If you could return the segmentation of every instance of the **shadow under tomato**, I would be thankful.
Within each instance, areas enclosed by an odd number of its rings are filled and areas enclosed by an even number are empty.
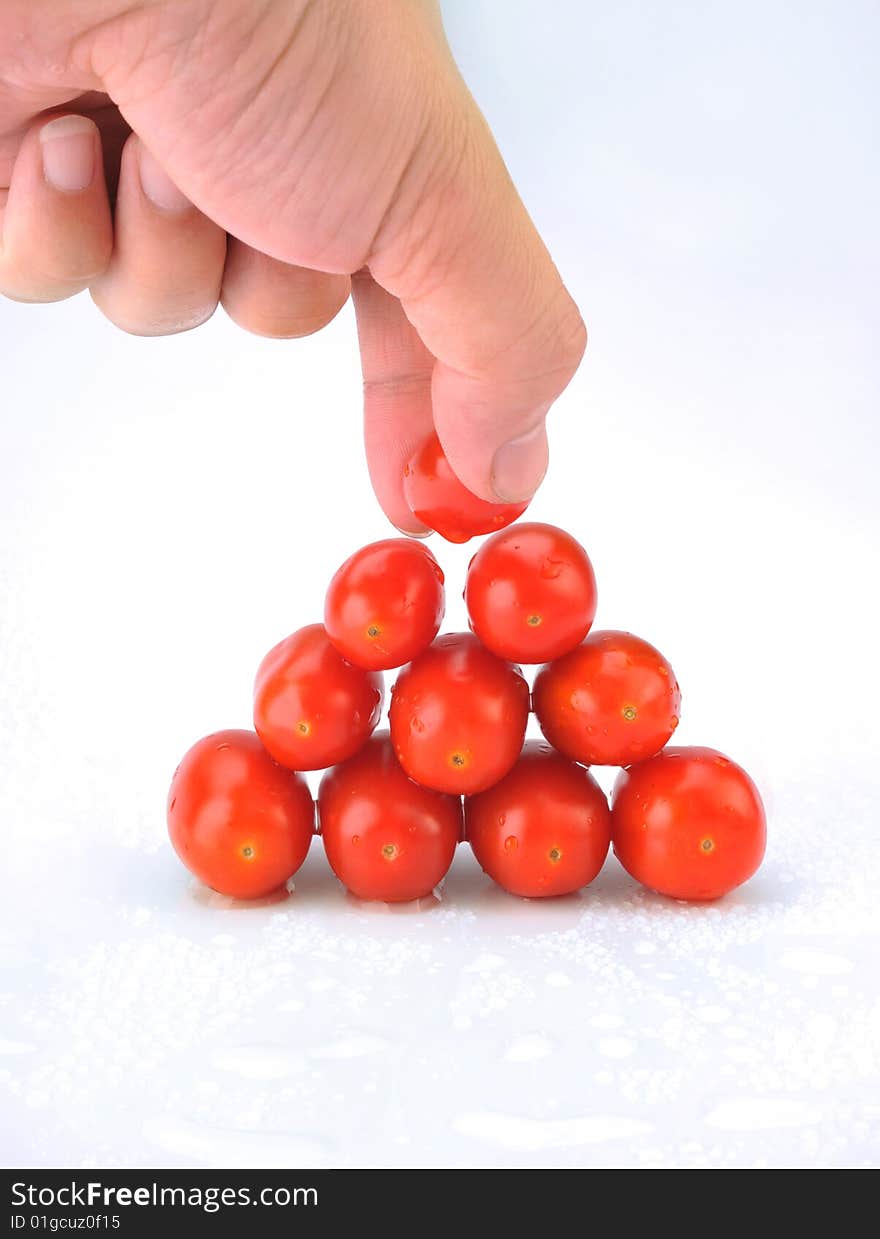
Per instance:
[[[441,906],[442,902],[442,895],[435,890],[428,895],[412,901],[390,903],[377,900],[363,900],[348,891],[344,891],[344,897],[347,904],[361,913],[366,913],[370,915],[404,915],[421,914],[432,911]]]
[[[213,909],[242,910],[266,907],[285,903],[291,896],[291,892],[285,887],[255,899],[238,899],[218,892],[200,883],[194,883],[190,889],[192,897],[195,902]]]

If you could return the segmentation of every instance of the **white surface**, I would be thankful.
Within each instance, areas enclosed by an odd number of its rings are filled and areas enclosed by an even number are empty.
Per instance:
[[[206,730],[247,723],[252,673],[266,647],[317,614],[329,572],[357,544],[389,533],[369,491],[358,440],[359,386],[350,314],[310,342],[277,345],[245,337],[221,317],[190,337],[130,340],[103,323],[86,299],[47,309],[0,304],[0,591],[0,821],[3,826],[1,1160],[8,1164],[84,1166],[455,1165],[864,1165],[876,1160],[880,1123],[878,945],[878,377],[878,173],[868,151],[877,116],[876,5],[701,5],[505,4],[458,2],[446,8],[460,60],[592,329],[588,360],[553,417],[551,476],[532,510],[582,536],[595,561],[602,626],[627,626],[656,642],[674,663],[685,693],[680,741],[713,743],[754,771],[771,809],[768,861],[751,885],[714,907],[683,907],[640,892],[612,862],[583,896],[539,906],[494,891],[462,849],[437,906],[392,911],[347,900],[314,850],[288,902],[244,911],[194,888],[165,843],[165,786],[181,751]],[[466,551],[443,548],[455,625]]]

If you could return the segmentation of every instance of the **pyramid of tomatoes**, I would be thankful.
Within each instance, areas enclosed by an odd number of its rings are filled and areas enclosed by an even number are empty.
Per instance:
[[[424,542],[401,536],[358,549],[335,573],[325,594],[323,622],[302,627],[270,650],[256,672],[253,731],[227,730],[207,736],[188,750],[173,777],[168,803],[169,836],[182,862],[209,887],[242,900],[263,897],[287,885],[304,860],[316,829],[335,875],[358,898],[397,902],[428,896],[443,881],[459,843],[466,840],[486,874],[511,894],[535,898],[578,892],[599,874],[611,844],[624,869],[647,887],[677,899],[714,900],[750,878],[763,859],[766,829],[761,796],[745,770],[715,749],[667,746],[678,724],[682,697],[671,664],[651,643],[626,631],[593,631],[598,592],[591,560],[575,537],[549,524],[517,522],[525,507],[478,500],[457,481],[434,437],[411,461],[404,476],[407,499],[418,518],[452,542],[490,533],[469,564],[464,593],[471,631],[439,635],[445,611],[445,574]],[[610,805],[590,766],[620,766]],[[377,731],[385,698],[384,673],[395,671],[386,730]],[[324,770],[315,805],[303,773]],[[545,741],[525,740],[529,713],[534,713]],[[538,666],[531,692],[521,666]]]

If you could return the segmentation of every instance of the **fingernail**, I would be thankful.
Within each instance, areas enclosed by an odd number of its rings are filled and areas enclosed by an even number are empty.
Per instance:
[[[497,451],[493,461],[491,481],[493,490],[500,501],[510,503],[530,500],[543,479],[548,466],[549,452],[545,425],[542,420],[534,429],[502,445]]]
[[[138,157],[141,186],[146,197],[160,210],[179,213],[192,205],[189,199],[184,195],[149,151],[141,143]]]
[[[398,532],[407,537],[418,539],[426,539],[430,537],[434,531],[424,525],[420,525],[416,528],[406,528],[393,522],[391,522],[398,531]]]
[[[43,167],[45,178],[54,188],[67,192],[81,192],[91,184],[95,173],[96,151],[96,128],[92,121],[79,115],[69,115],[54,119],[45,125],[40,132]]]

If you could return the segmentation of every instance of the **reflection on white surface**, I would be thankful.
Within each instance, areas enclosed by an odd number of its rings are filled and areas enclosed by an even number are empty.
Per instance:
[[[551,472],[531,512],[582,537],[596,565],[600,627],[629,627],[664,649],[684,688],[680,741],[726,749],[757,777],[770,808],[768,861],[753,882],[714,907],[686,907],[638,890],[611,858],[591,890],[546,904],[512,899],[489,883],[462,847],[438,900],[396,909],[346,898],[315,846],[289,897],[246,908],[195,885],[165,842],[164,798],[172,769],[192,740],[218,727],[248,725],[254,667],[275,640],[318,615],[329,574],[358,544],[390,534],[372,498],[359,444],[360,379],[349,310],[319,336],[287,345],[249,338],[218,314],[205,329],[169,340],[130,339],[104,323],[86,298],[44,308],[0,303],[0,812],[5,883],[0,908],[0,1163],[39,1166],[581,1166],[868,1165],[880,1144],[880,992],[878,988],[878,501],[880,357],[875,342],[880,171],[866,154],[876,111],[877,4],[652,6],[559,0],[544,6],[453,0],[448,20],[467,75],[591,328],[587,361],[551,418]],[[449,628],[464,626],[460,589],[472,548],[435,547],[449,579]]]
[[[15,1143],[3,1157],[81,1165],[93,1157],[129,1165],[360,1165],[746,1165],[783,1160],[844,1164],[867,1160],[874,1132],[870,1098],[876,1086],[880,1004],[876,997],[875,941],[860,930],[874,895],[855,876],[827,883],[799,840],[799,817],[785,808],[774,829],[784,861],[770,860],[752,887],[708,907],[671,904],[636,888],[610,858],[596,885],[574,901],[538,903],[496,893],[462,847],[436,909],[407,916],[377,916],[346,899],[315,844],[290,900],[249,909],[209,907],[161,841],[105,851],[100,872],[84,864],[76,845],[42,884],[40,919],[29,917],[33,893],[18,887],[9,893],[21,925],[18,998],[6,1018],[7,1042],[0,1077]],[[124,884],[113,894],[115,866],[138,872],[143,904],[132,906]],[[823,972],[828,957],[850,961],[846,975]],[[799,871],[797,884],[778,883],[780,864]],[[821,863],[833,852],[828,840],[817,844]]]

